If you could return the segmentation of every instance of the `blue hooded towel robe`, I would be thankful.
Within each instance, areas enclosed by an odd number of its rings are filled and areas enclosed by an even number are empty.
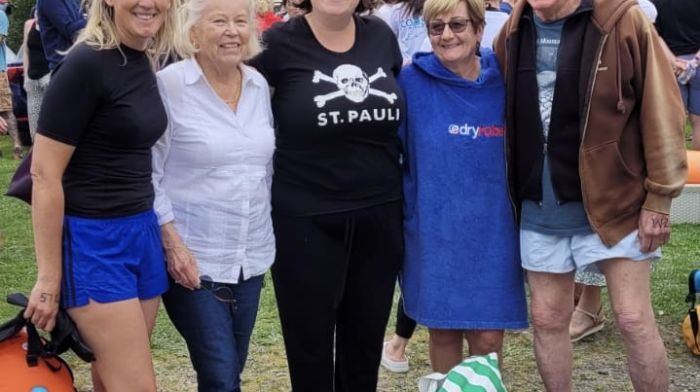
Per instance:
[[[433,53],[417,53],[412,63],[401,71],[399,82],[405,94],[408,109],[400,133],[404,149],[405,238],[406,248],[404,267],[400,278],[406,313],[420,324],[439,329],[517,329],[527,327],[527,312],[514,211],[507,192],[504,145],[505,88],[496,58],[490,50],[481,49],[481,73],[477,81],[466,81],[445,68]]]

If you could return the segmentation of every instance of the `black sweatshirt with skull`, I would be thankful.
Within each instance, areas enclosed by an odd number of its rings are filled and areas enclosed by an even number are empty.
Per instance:
[[[297,216],[304,216],[349,211],[400,200],[402,194],[399,143],[397,131],[404,114],[404,98],[395,80],[403,62],[395,36],[384,22],[377,18],[355,16],[356,38],[353,46],[344,53],[331,52],[318,42],[304,17],[297,17],[267,30],[263,38],[266,49],[250,62],[266,77],[273,90],[272,107],[276,125],[277,144],[274,159],[274,174],[272,190],[272,202],[275,213]]]

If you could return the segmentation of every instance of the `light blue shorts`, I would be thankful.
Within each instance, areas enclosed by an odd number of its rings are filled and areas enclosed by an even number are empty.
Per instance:
[[[522,266],[525,270],[537,272],[558,273],[566,273],[576,270],[592,272],[599,272],[596,262],[616,258],[624,258],[639,261],[657,259],[661,257],[661,249],[648,253],[641,252],[637,229],[612,247],[607,247],[596,233],[582,235],[564,236],[549,235],[521,229],[520,234],[520,243]]]

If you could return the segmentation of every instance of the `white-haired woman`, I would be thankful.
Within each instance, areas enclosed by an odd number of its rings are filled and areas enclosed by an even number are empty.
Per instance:
[[[275,142],[268,84],[260,74],[242,62],[260,51],[255,28],[254,0],[190,0],[185,7],[185,34],[192,47],[185,59],[158,73],[159,87],[168,112],[169,126],[153,150],[156,198],[155,207],[159,219],[169,272],[174,283],[163,297],[166,309],[173,323],[186,341],[198,381],[199,391],[240,391],[240,375],[246,361],[251,333],[255,322],[264,275],[274,260],[275,248],[270,205],[271,165]]]
[[[149,337],[155,322],[160,296],[168,286],[159,228],[153,208],[154,191],[151,182],[151,148],[166,129],[168,119],[156,85],[155,72],[159,59],[166,57],[174,48],[174,32],[178,31],[176,9],[179,0],[93,0],[88,9],[89,21],[63,62],[55,71],[43,101],[34,148],[31,172],[33,180],[32,214],[38,273],[25,314],[36,326],[46,330],[53,328],[59,304],[67,309],[83,338],[91,347],[97,359],[92,365],[94,391],[157,391],[149,346]]]

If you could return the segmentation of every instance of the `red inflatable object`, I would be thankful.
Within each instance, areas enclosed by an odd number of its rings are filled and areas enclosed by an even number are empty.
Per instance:
[[[0,342],[0,366],[1,370],[0,385],[0,392],[75,392],[76,390],[73,385],[73,375],[69,367],[60,357],[48,358],[38,358],[35,366],[29,366],[27,362],[27,334],[23,330],[14,336]]]

